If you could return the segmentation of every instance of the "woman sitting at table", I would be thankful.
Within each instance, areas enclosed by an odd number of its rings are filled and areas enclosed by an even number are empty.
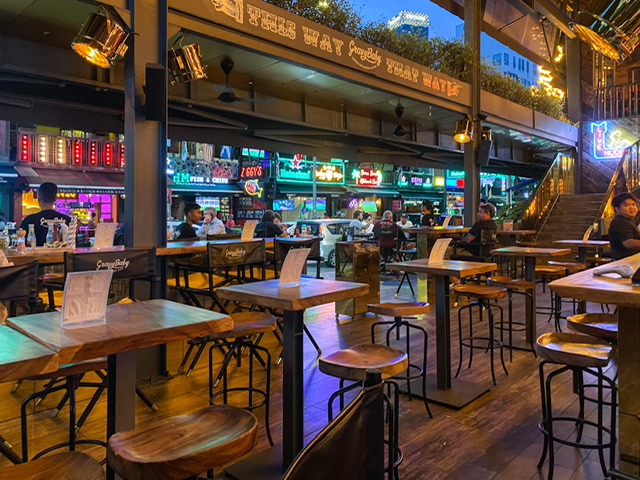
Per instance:
[[[259,238],[288,237],[288,233],[280,228],[280,226],[275,223],[276,219],[276,215],[274,211],[270,210],[266,210],[260,222],[256,226],[254,234],[254,237]]]
[[[635,224],[634,219],[638,213],[638,207],[636,197],[630,193],[621,193],[613,198],[612,205],[616,214],[610,225],[608,234],[611,247],[611,252],[613,260],[618,260],[635,254],[640,252],[640,233]]]

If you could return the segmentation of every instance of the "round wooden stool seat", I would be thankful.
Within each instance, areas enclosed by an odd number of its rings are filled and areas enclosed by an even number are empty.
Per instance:
[[[534,282],[529,282],[523,279],[514,279],[510,277],[504,276],[493,276],[488,278],[487,279],[487,285],[491,286],[496,287],[504,288],[514,290],[519,290],[534,289]]]
[[[230,315],[234,323],[233,329],[227,332],[221,333],[221,338],[228,338],[245,337],[273,331],[276,329],[276,318],[271,314],[264,312],[254,311],[256,312],[242,312],[234,313]]]
[[[550,261],[548,260],[548,265],[559,266],[564,267],[568,273],[576,273],[584,270],[588,267],[584,263],[572,262]]]
[[[544,334],[538,337],[535,347],[537,354],[544,360],[555,363],[579,367],[603,367],[607,366],[612,355],[613,347],[608,342],[586,335],[570,333],[556,332]]]
[[[453,287],[453,291],[457,294],[463,296],[480,299],[495,299],[507,297],[507,289],[502,287],[482,285],[468,284],[463,284],[461,285],[457,285]]]
[[[21,464],[5,466],[0,468],[0,480],[33,480],[54,479],[77,480],[103,480],[105,475],[102,467],[98,461],[88,455],[75,451],[46,456]]]
[[[390,378],[407,370],[409,365],[407,354],[398,349],[384,345],[372,344],[360,344],[347,349],[338,351],[319,360],[319,368],[323,373],[346,380],[362,381],[366,378],[366,369],[380,369],[383,379]]]
[[[553,265],[536,265],[535,269],[535,273],[540,274],[556,276],[565,276],[567,271],[565,267],[561,266]]]
[[[118,475],[129,480],[155,479],[160,480],[176,480],[195,476],[210,469],[224,465],[241,457],[250,451],[256,443],[258,422],[253,414],[241,408],[225,405],[214,405],[197,412],[168,418],[154,422],[147,426],[114,434],[108,441],[108,462]]]
[[[613,343],[617,343],[618,327],[618,318],[617,314],[605,313],[588,313],[584,314],[574,315],[567,318],[567,323],[569,327],[578,332],[593,336]]]
[[[368,304],[368,311],[380,315],[397,317],[427,314],[430,310],[430,305],[425,302],[388,302],[386,303]]]

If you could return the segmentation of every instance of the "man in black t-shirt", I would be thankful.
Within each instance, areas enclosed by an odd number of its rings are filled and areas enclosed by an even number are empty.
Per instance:
[[[634,220],[638,212],[637,198],[630,193],[623,193],[616,196],[611,202],[616,214],[610,225],[608,235],[611,247],[612,259],[617,260],[636,254],[640,252],[640,233],[635,225]]]
[[[436,226],[435,216],[432,211],[433,210],[433,206],[432,202],[428,200],[424,200],[422,203],[422,214],[420,222],[421,226]]]
[[[468,251],[474,256],[480,255],[480,245],[465,245],[465,243],[480,242],[481,238],[480,238],[482,230],[490,230],[497,231],[497,225],[493,219],[495,215],[495,207],[492,203],[480,204],[477,214],[477,220],[473,225],[470,230],[460,241],[460,245]]]
[[[185,221],[177,227],[174,233],[174,239],[179,240],[198,240],[198,237],[196,233],[196,227],[193,226],[200,221],[202,217],[201,208],[199,204],[193,202],[189,202],[184,205],[184,213]]]
[[[57,193],[57,185],[50,182],[45,182],[40,185],[38,189],[38,202],[41,208],[40,212],[26,216],[21,224],[21,228],[28,233],[29,229],[29,225],[33,224],[36,237],[36,242],[37,246],[42,246],[45,244],[49,226],[50,224],[59,225],[70,225],[70,217],[54,210]]]
[[[276,216],[274,211],[270,210],[266,210],[260,222],[256,226],[254,233],[254,237],[259,238],[288,237],[287,232],[283,230],[280,226],[275,223]]]

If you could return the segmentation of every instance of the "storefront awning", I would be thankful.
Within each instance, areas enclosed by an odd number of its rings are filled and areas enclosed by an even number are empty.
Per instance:
[[[57,168],[36,168],[28,166],[20,165],[15,167],[16,172],[27,181],[30,187],[37,188],[41,183],[50,182],[57,184],[59,192],[101,193],[110,194],[121,194],[124,190],[124,172],[116,172],[92,171],[76,170]]]
[[[366,196],[389,197],[399,197],[401,193],[397,190],[388,188],[364,188],[352,186],[347,186],[348,191],[356,195]]]
[[[15,181],[16,178],[17,180],[18,174],[13,166],[10,166],[0,165],[0,181],[4,182],[9,181]]]
[[[182,185],[170,183],[167,187],[171,189],[172,193],[189,193],[194,194],[198,193],[209,194],[236,194],[243,193],[242,189],[235,185],[225,184],[197,185]]]
[[[312,185],[306,184],[286,184],[288,185],[278,184],[278,191],[283,194],[292,194],[297,195],[312,196]],[[336,186],[328,185],[317,185],[317,195],[343,195],[345,192],[345,187],[337,185]]]

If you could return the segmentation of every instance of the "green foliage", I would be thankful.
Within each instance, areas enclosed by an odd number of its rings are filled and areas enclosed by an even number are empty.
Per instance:
[[[363,19],[348,0],[266,0],[270,3],[293,13],[412,61],[434,70],[462,81],[468,81],[469,72],[473,61],[473,53],[470,46],[458,40],[451,41],[440,38],[423,38],[416,34],[398,33],[389,29],[383,21],[363,23]],[[561,120],[569,122],[564,113],[564,101],[551,96],[540,90],[527,88],[513,78],[503,75],[487,62],[482,62],[482,87],[486,90],[516,103]]]

